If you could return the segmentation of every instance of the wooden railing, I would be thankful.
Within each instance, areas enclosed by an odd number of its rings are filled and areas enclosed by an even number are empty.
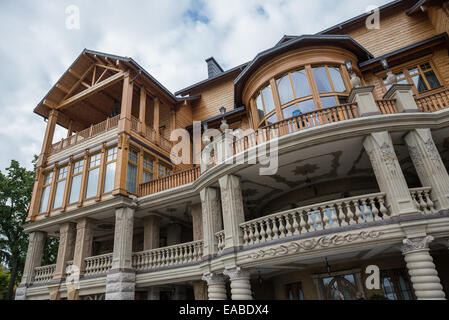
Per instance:
[[[237,154],[251,147],[281,136],[300,131],[306,129],[315,127],[320,125],[358,118],[357,107],[357,103],[351,103],[323,109],[319,109],[277,122],[243,137],[238,138],[234,143],[234,154]]]
[[[282,238],[300,235],[317,231],[336,228],[351,225],[358,225],[389,218],[389,213],[385,205],[385,193],[375,193],[366,195],[347,198],[311,205],[277,213],[252,220],[241,224],[240,227],[243,233],[244,246],[267,242]]]
[[[43,266],[34,268],[34,272],[33,283],[39,284],[40,283],[46,283],[50,281],[53,277],[56,269],[56,264],[52,264],[52,265]]]
[[[422,110],[424,112],[431,112],[438,111],[445,108],[449,108],[449,89],[446,89],[430,94],[416,99],[416,101],[418,108]]]
[[[174,173],[169,176],[151,181],[140,185],[139,190],[139,197],[159,192],[180,186],[191,183],[198,179],[200,175],[200,167],[197,167],[183,171]]]
[[[392,99],[390,100],[377,100],[376,103],[379,109],[382,114],[393,114],[397,113],[396,100]]]
[[[415,201],[415,205],[417,209],[425,214],[428,214],[436,212],[433,201],[431,199],[431,195],[432,189],[429,187],[422,187],[420,188],[416,188],[410,189],[410,192],[413,199]]]
[[[71,136],[60,141],[52,145],[50,151],[51,154],[55,153],[66,148],[74,145],[84,140],[92,137],[107,131],[118,126],[118,122],[121,115],[117,115],[117,116],[109,118],[102,122],[91,126],[81,131],[76,133]]]
[[[148,270],[162,267],[182,265],[184,264],[201,261],[203,253],[203,240],[200,240],[187,243],[145,251],[132,254],[132,265],[137,271]]]
[[[133,116],[131,116],[131,130],[136,131],[134,132],[138,132],[139,128],[139,124],[140,120],[137,118]]]
[[[113,258],[112,252],[108,254],[94,256],[86,258],[85,259],[86,266],[85,267],[85,274],[86,276],[102,274],[106,274],[112,267],[112,256]]]
[[[159,134],[159,138],[157,138],[156,133],[154,129],[148,126],[147,126],[144,132],[143,133],[144,137],[154,144],[155,144],[161,147],[161,148],[169,153],[171,152],[172,144],[170,141],[160,135]],[[131,116],[131,130],[137,133],[139,133],[139,127],[140,121],[137,117]]]
[[[224,230],[215,233],[215,240],[217,244],[218,254],[220,254],[223,250],[225,246],[225,235]]]

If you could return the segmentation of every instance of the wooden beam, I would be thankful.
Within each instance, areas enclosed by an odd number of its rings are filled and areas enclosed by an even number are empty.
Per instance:
[[[72,97],[65,100],[58,106],[58,109],[63,109],[77,102],[82,99],[84,99],[92,95],[97,92],[97,91],[102,90],[114,84],[119,81],[124,77],[125,73],[126,72],[120,72],[115,75],[110,77],[99,83],[77,94]]]
[[[145,123],[146,115],[146,101],[147,97],[146,95],[146,91],[144,87],[140,87],[140,95],[139,114],[139,121],[140,129],[139,131],[141,135],[145,135],[146,131],[146,121]]]
[[[82,83],[84,79],[89,73],[95,65],[96,64],[94,64],[90,66],[82,76],[80,76],[78,80],[75,84],[64,97],[61,101],[61,102],[67,99],[68,95],[69,97],[71,93],[76,90],[77,87]],[[69,69],[69,73],[70,71],[73,75],[73,73],[72,69]]]
[[[153,121],[155,133],[155,137],[157,142],[159,141],[159,134],[160,116],[160,102],[158,97],[154,98],[154,117]]]

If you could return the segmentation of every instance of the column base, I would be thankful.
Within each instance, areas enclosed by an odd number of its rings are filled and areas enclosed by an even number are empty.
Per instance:
[[[20,284],[16,289],[15,296],[15,300],[26,300],[26,296],[27,286],[23,284]]]
[[[106,293],[105,300],[135,300],[135,271],[128,271],[112,270],[107,274],[106,285]]]

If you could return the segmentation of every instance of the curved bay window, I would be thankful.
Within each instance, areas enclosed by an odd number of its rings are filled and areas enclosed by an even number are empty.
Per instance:
[[[258,92],[254,98],[255,112],[256,112],[255,119],[258,127],[270,125],[278,121],[296,116],[313,111],[317,109],[332,107],[338,105],[348,103],[349,85],[349,80],[345,81],[343,75],[346,70],[343,65],[307,65],[298,69],[291,71],[276,78]]]

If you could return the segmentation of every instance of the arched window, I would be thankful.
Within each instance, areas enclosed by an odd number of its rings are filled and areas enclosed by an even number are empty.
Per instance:
[[[326,108],[347,103],[348,95],[348,89],[342,74],[345,67],[342,65],[306,65],[298,69],[294,70],[273,79],[270,83],[275,83],[275,89],[269,84],[264,86],[254,97],[255,113],[255,122],[259,127],[269,125],[281,120],[296,116],[313,111],[320,108]],[[276,90],[279,97],[274,99],[273,94]]]

